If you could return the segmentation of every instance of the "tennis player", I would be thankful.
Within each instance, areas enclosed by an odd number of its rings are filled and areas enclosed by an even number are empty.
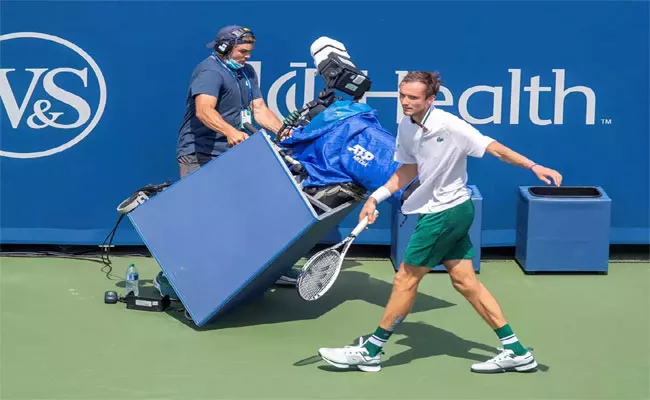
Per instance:
[[[375,221],[374,211],[377,205],[419,176],[420,185],[404,202],[402,211],[406,214],[419,214],[419,220],[405,252],[404,259],[395,277],[392,292],[382,318],[374,334],[366,340],[360,339],[358,345],[339,348],[320,348],[319,352],[322,358],[330,364],[340,368],[356,367],[362,371],[375,372],[380,370],[382,349],[396,328],[405,318],[412,308],[420,281],[432,268],[442,262],[449,274],[453,287],[467,299],[478,313],[495,332],[501,343],[500,353],[491,359],[471,366],[471,372],[486,373],[513,371],[522,372],[535,370],[538,365],[530,350],[522,345],[504,316],[497,301],[483,284],[479,282],[473,268],[472,259],[475,255],[468,233],[474,217],[474,208],[467,187],[466,156],[482,157],[486,152],[505,162],[531,170],[543,182],[560,186],[562,177],[558,172],[538,164],[515,152],[481,133],[465,121],[445,111],[436,108],[432,105],[441,84],[438,73],[420,72],[409,72],[400,84],[399,95],[405,116],[399,124],[394,159],[403,164],[386,184],[373,193],[362,208],[359,218],[368,217],[370,224]]]

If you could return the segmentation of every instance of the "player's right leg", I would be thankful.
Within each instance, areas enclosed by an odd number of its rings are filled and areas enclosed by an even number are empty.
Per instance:
[[[448,212],[444,211],[439,213],[424,215],[420,217],[415,230],[410,239],[405,253],[404,260],[395,276],[391,295],[380,322],[373,335],[365,341],[361,341],[358,346],[348,346],[341,348],[319,348],[319,353],[323,359],[335,367],[342,368],[356,367],[361,370],[375,372],[380,370],[380,357],[383,347],[397,327],[409,313],[414,303],[420,281],[432,268],[440,263],[443,257],[459,238],[443,234]]]
[[[395,276],[392,291],[379,326],[373,335],[365,340],[360,338],[358,345],[339,348],[320,348],[319,353],[324,361],[338,368],[348,368],[355,367],[365,372],[376,372],[380,370],[380,359],[383,346],[390,337],[395,328],[409,313],[414,303],[419,283],[423,277],[429,272],[431,268],[412,266],[403,262]]]

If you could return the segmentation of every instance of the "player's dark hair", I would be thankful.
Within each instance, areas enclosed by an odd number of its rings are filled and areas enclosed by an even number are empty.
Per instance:
[[[407,73],[407,74],[401,82],[400,85],[404,83],[414,82],[418,82],[423,83],[426,87],[425,93],[427,98],[437,94],[442,83],[443,83],[438,72],[412,71]]]

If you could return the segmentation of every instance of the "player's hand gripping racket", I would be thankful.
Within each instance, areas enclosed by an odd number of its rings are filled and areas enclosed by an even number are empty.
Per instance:
[[[297,280],[297,289],[301,298],[307,301],[312,301],[316,300],[325,294],[332,286],[339,274],[343,261],[348,250],[354,240],[366,227],[369,219],[366,216],[354,229],[349,236],[339,243],[331,247],[317,253],[306,262]],[[375,217],[379,214],[375,209]],[[342,246],[342,252],[338,251]]]

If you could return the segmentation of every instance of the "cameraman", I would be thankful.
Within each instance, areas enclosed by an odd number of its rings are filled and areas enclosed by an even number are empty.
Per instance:
[[[283,124],[278,118],[266,105],[262,97],[257,74],[251,65],[245,64],[251,55],[256,40],[252,30],[239,26],[228,26],[219,30],[216,39],[206,46],[212,50],[212,54],[199,63],[192,74],[186,100],[186,111],[179,133],[176,153],[182,178],[249,137],[244,131],[243,122],[252,123],[253,119],[266,130],[276,133]]]

